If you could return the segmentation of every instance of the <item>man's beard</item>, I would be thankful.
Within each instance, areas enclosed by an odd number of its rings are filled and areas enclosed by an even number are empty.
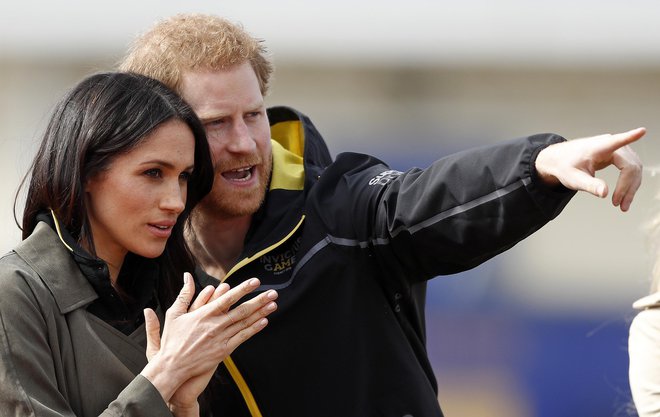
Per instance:
[[[222,186],[214,186],[212,190],[199,204],[199,208],[214,216],[220,215],[224,217],[241,217],[254,214],[259,209],[265,198],[266,191],[269,183],[272,169],[272,155],[264,166],[264,170],[260,176],[257,186],[246,189],[238,187],[225,186],[224,181],[219,171],[216,174],[215,184],[222,184]],[[256,164],[248,163],[242,163],[237,166],[255,165],[256,171]]]

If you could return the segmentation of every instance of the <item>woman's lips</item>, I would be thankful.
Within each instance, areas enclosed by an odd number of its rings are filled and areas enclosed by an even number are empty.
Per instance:
[[[155,224],[148,224],[149,229],[151,233],[160,238],[169,238],[172,232],[173,225]]]

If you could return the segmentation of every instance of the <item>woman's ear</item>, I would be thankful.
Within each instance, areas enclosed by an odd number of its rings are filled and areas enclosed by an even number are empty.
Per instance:
[[[87,177],[83,182],[83,191],[84,193],[88,193],[92,191],[94,187],[98,180],[99,175],[102,175],[99,173],[95,173],[97,174],[87,176]]]

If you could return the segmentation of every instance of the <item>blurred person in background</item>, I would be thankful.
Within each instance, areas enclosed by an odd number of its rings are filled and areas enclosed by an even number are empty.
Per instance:
[[[634,302],[632,307],[639,311],[631,323],[629,333],[629,381],[634,404],[640,417],[660,417],[660,216],[656,216],[649,224],[649,234],[651,245],[651,251],[654,260],[651,272],[652,282],[650,294]]]
[[[136,40],[119,68],[155,77],[180,93],[202,120],[209,140],[215,171],[213,190],[194,210],[188,240],[206,275],[199,271],[194,275],[204,284],[225,282],[235,286],[252,276],[260,276],[264,287],[279,290],[278,309],[270,318],[269,329],[254,336],[223,362],[208,389],[217,415],[248,416],[443,416],[437,400],[437,384],[427,356],[424,314],[426,281],[436,276],[468,270],[511,247],[557,216],[577,191],[583,190],[603,198],[608,195],[608,185],[593,176],[597,171],[613,164],[621,173],[611,198],[614,205],[627,212],[641,181],[641,161],[628,145],[645,135],[645,129],[568,141],[556,134],[540,134],[455,154],[437,161],[428,168],[400,172],[368,154],[343,153],[332,159],[324,141],[308,117],[289,107],[266,108],[264,102],[273,68],[263,43],[235,24],[214,15],[177,15],[160,22]]]
[[[105,73],[88,77],[72,89],[56,107],[28,175],[27,199],[22,220],[23,241],[0,262],[0,414],[8,416],[199,416],[198,398],[220,361],[239,344],[266,326],[266,315],[275,309],[275,291],[265,292],[233,310],[228,310],[235,302],[258,287],[258,279],[248,280],[233,290],[224,285],[204,288],[192,304],[195,287],[189,272],[195,267],[182,233],[191,210],[212,187],[212,165],[203,127],[190,107],[162,83],[138,74]],[[161,338],[160,323],[165,324]]]

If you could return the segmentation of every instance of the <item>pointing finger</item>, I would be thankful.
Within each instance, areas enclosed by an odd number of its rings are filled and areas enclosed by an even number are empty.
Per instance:
[[[611,153],[615,152],[616,150],[632,143],[638,140],[644,136],[646,132],[646,128],[640,127],[626,132],[609,135],[605,144],[604,151]]]

